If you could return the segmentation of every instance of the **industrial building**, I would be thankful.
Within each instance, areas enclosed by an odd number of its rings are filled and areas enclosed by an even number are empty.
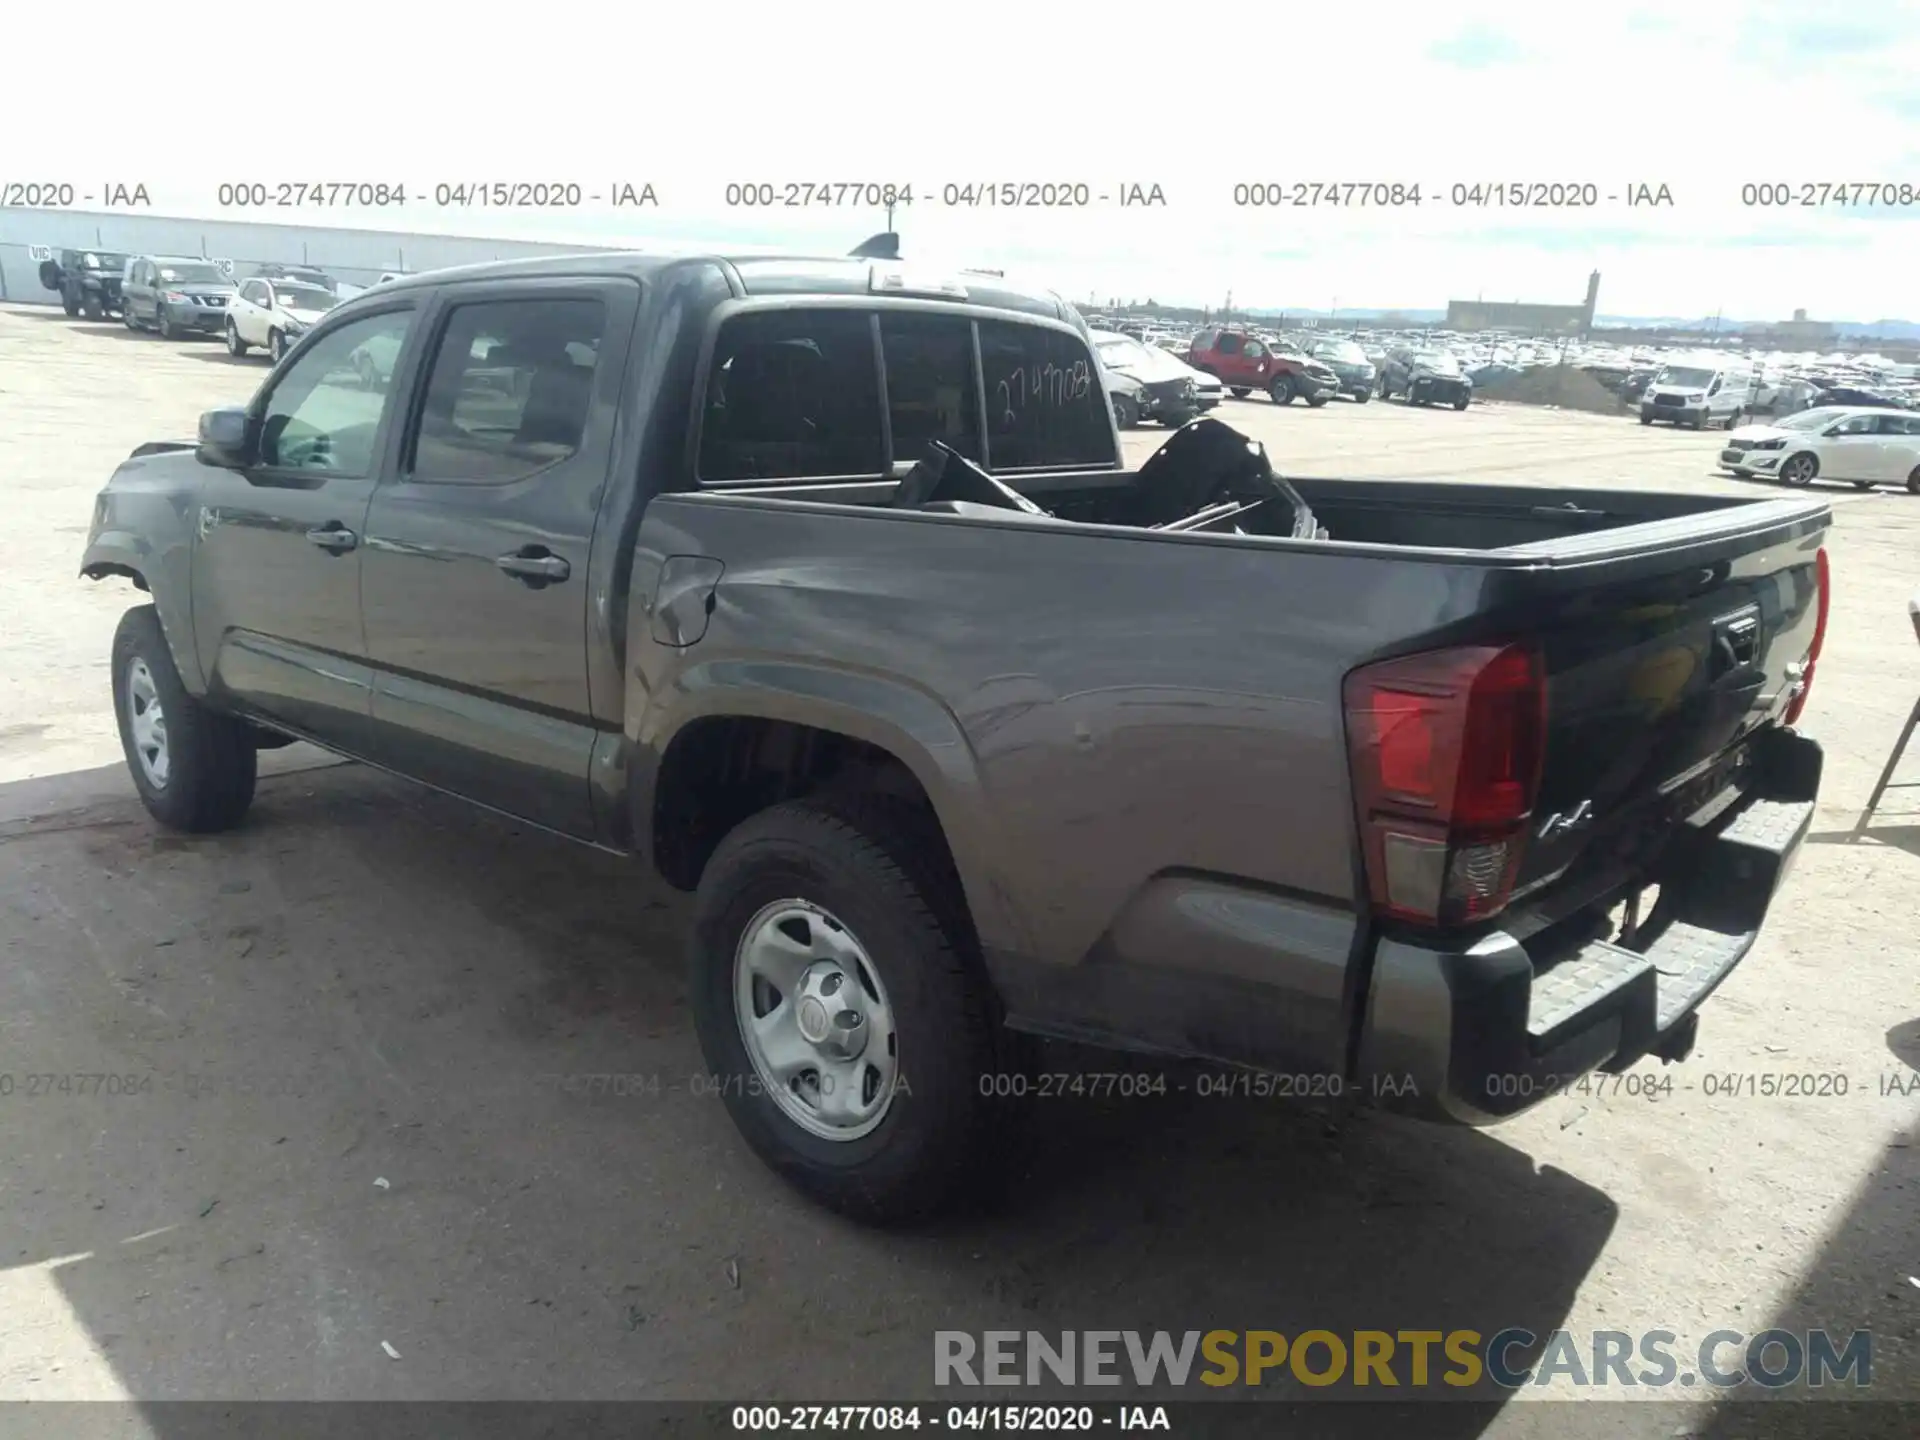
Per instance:
[[[142,213],[10,209],[0,210],[0,302],[59,304],[58,294],[43,288],[38,271],[44,250],[89,247],[123,254],[189,256],[231,261],[240,278],[269,263],[315,265],[346,284],[367,287],[387,272],[414,272],[502,259],[611,250],[612,245],[523,241],[398,232],[171,218]]]
[[[1488,302],[1449,300],[1445,325],[1447,329],[1462,332],[1496,330],[1525,335],[1584,336],[1592,330],[1601,274],[1596,270],[1590,276],[1584,304],[1575,305]]]
[[[1838,343],[1838,327],[1826,322],[1809,320],[1805,309],[1795,309],[1792,320],[1779,322],[1763,327],[1745,327],[1743,337],[1748,343],[1792,350],[1830,350]]]

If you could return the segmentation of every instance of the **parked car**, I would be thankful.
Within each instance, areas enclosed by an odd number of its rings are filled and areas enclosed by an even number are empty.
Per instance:
[[[1424,405],[1436,402],[1449,403],[1457,410],[1464,411],[1470,403],[1473,383],[1450,352],[1434,349],[1403,349],[1391,353],[1379,376],[1380,393],[1383,399],[1399,394],[1408,405]]]
[[[298,282],[331,291],[338,289],[338,282],[324,270],[311,266],[275,263],[268,263],[257,267],[255,277],[272,281],[283,280]]]
[[[1151,402],[1147,386],[1134,377],[1118,372],[1106,372],[1103,378],[1115,427],[1122,430],[1137,428],[1141,423]]]
[[[225,336],[229,353],[239,358],[255,347],[265,348],[276,364],[289,346],[340,300],[334,291],[299,280],[252,278],[241,283],[226,316]]]
[[[1025,1030],[1288,1074],[1436,1120],[1489,1125],[1590,1071],[1689,1053],[1701,1004],[1749,950],[1813,815],[1822,752],[1794,729],[1818,663],[1827,611],[1826,503],[1575,489],[1438,480],[1283,480],[1246,435],[1201,417],[1128,472],[1083,321],[1057,295],[875,261],[606,253],[471,266],[383,286],[327,312],[246,405],[202,415],[198,439],[141,444],[98,495],[80,569],[146,590],[113,637],[110,693],[133,786],[158,822],[190,833],[232,830],[250,806],[258,748],[306,738],[567,837],[640,856],[693,899],[687,995],[712,1085],[752,1149],[810,1195],[869,1219],[921,1214],[955,1197],[1006,1148],[1005,1094],[1025,1091]],[[398,361],[368,389],[351,357],[379,338]]]
[[[1243,331],[1213,327],[1200,331],[1194,338],[1186,361],[1191,367],[1217,376],[1236,398],[1243,398],[1257,388],[1265,391],[1276,404],[1288,404],[1298,396],[1317,409],[1339,392],[1339,378],[1329,366],[1290,347],[1283,349]]]
[[[1774,476],[1789,485],[1805,486],[1816,478],[1849,482],[1862,491],[1883,483],[1902,484],[1911,492],[1920,495],[1920,414],[1877,407],[1823,407],[1799,412],[1767,424],[1742,426],[1729,435],[1719,457],[1721,465],[1739,477]]]
[[[1828,386],[1815,397],[1813,403],[1821,407],[1841,406],[1906,409],[1911,407],[1903,397],[1888,392],[1861,387],[1860,386]]]
[[[1174,428],[1195,417],[1203,409],[1199,389],[1200,375],[1177,357],[1118,332],[1091,330],[1090,335],[1098,358],[1109,377],[1122,377],[1138,384],[1138,394],[1127,398],[1127,407],[1135,409],[1135,419],[1153,419]],[[1116,411],[1116,422],[1126,427]]]
[[[1377,382],[1377,369],[1359,345],[1351,340],[1324,340],[1315,344],[1310,354],[1333,370],[1338,379],[1340,394],[1349,396],[1361,404],[1371,400]]]
[[[41,262],[38,272],[43,288],[60,292],[63,309],[67,316],[99,320],[121,312],[126,255],[102,250],[64,249],[58,257]]]
[[[124,285],[124,323],[129,330],[155,330],[164,339],[173,340],[188,334],[220,334],[236,287],[211,260],[150,255],[137,257],[128,264]]]

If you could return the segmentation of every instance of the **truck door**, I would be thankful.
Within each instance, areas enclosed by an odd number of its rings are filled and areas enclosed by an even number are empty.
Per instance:
[[[428,326],[421,387],[390,475],[384,476],[370,507],[362,582],[376,761],[563,834],[594,833],[588,770],[596,729],[588,678],[588,561],[595,519],[611,461],[624,365],[641,289],[631,278],[549,278],[452,284],[441,291]]]
[[[415,308],[404,301],[326,326],[248,407],[260,430],[256,462],[243,470],[207,469],[201,485],[192,573],[194,632],[203,671],[217,692],[328,743],[357,750],[369,702],[359,603],[363,524],[381,455],[399,411],[392,375],[370,387],[354,365],[357,351],[376,342],[400,351],[415,317]]]

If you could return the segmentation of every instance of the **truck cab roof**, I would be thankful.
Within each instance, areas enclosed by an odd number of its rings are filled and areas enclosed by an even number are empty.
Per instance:
[[[482,263],[399,277],[381,286],[382,291],[460,281],[591,275],[625,275],[644,281],[685,268],[719,268],[731,288],[740,297],[793,295],[925,298],[1034,315],[1084,327],[1076,311],[1054,291],[1020,284],[988,272],[857,257],[698,254],[653,255],[637,252],[588,252]],[[899,277],[899,285],[883,285],[881,276]]]

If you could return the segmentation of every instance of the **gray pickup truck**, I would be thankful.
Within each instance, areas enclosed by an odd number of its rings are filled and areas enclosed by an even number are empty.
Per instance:
[[[1190,421],[1138,470],[1125,470],[1085,324],[1062,299],[971,272],[926,274],[889,260],[598,256],[495,264],[398,279],[332,309],[271,372],[250,404],[201,416],[198,440],[141,445],[99,494],[81,573],[130,578],[153,602],[128,612],[112,646],[112,694],[134,785],[162,824],[204,833],[238,825],[254,791],[257,749],[300,737],[586,843],[636,854],[696,898],[688,986],[702,1049],[738,1127],[760,1156],[814,1197],[869,1219],[926,1213],[986,1171],[1034,1033],[1242,1067],[1443,1121],[1491,1124],[1586,1072],[1688,1053],[1698,1005],[1749,950],[1812,813],[1822,752],[1798,732],[1828,613],[1824,503],[1478,484],[1285,478],[1247,439],[1210,417]]]

